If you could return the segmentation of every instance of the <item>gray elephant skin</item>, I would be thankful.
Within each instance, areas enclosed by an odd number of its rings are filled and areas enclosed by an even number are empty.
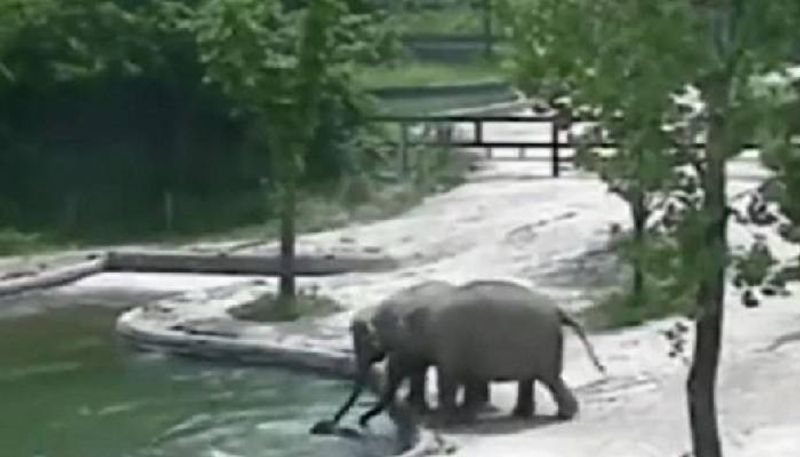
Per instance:
[[[431,362],[422,354],[407,351],[416,351],[416,346],[410,345],[399,326],[410,314],[420,309],[438,306],[448,300],[448,295],[456,292],[456,287],[444,281],[425,281],[397,292],[376,305],[359,310],[351,320],[350,328],[355,356],[356,372],[353,389],[350,395],[331,420],[317,422],[310,431],[319,434],[333,433],[338,423],[352,406],[367,384],[371,366],[390,356],[386,366],[389,371],[395,371],[395,367],[402,366],[404,377],[409,378],[410,384],[407,402],[417,411],[428,410],[425,398],[426,374]],[[476,386],[471,394],[476,396],[472,401],[477,404],[488,402],[488,383],[481,386]],[[394,359],[398,358],[408,362],[397,363]]]
[[[562,326],[569,326],[578,334],[596,368],[605,374],[605,369],[599,361],[581,326],[559,308],[551,298],[534,292],[513,282],[482,280],[468,283],[450,292],[443,303],[435,307],[418,307],[402,317],[397,337],[415,349],[404,354],[416,353],[436,366],[440,418],[446,422],[456,421],[458,412],[472,416],[468,403],[465,411],[457,411],[455,401],[457,387],[465,386],[468,393],[473,386],[492,381],[518,381],[518,396],[513,416],[530,417],[534,411],[534,381],[542,382],[552,394],[558,406],[558,418],[570,419],[578,412],[578,402],[562,378],[563,340]],[[388,381],[380,402],[371,410],[362,416],[362,425],[385,408],[393,399],[400,382],[413,371],[417,363],[413,358],[389,355],[393,366],[388,367]]]

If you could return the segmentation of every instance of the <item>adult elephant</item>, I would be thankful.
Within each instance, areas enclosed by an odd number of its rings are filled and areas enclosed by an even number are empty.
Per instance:
[[[388,357],[387,370],[394,373],[398,364],[395,359],[402,359],[403,378],[409,378],[410,383],[407,401],[416,411],[424,411],[428,409],[425,397],[426,383],[426,373],[431,363],[406,336],[400,325],[410,314],[423,309],[434,308],[449,300],[449,295],[457,290],[455,286],[443,281],[426,281],[396,292],[375,306],[365,308],[357,312],[352,319],[350,326],[356,362],[356,376],[351,394],[331,420],[318,422],[312,428],[312,433],[330,433],[352,406],[363,390],[368,381],[370,369],[372,365]],[[470,388],[470,402],[478,404],[485,403],[489,401],[488,383]]]
[[[513,414],[522,417],[530,417],[534,411],[534,381],[542,382],[552,394],[558,406],[558,418],[569,419],[578,412],[578,402],[562,378],[563,338],[562,326],[566,325],[574,329],[583,343],[593,363],[604,374],[605,370],[599,361],[580,324],[559,309],[553,300],[512,282],[482,280],[467,283],[448,294],[448,299],[437,307],[422,307],[415,309],[402,318],[397,337],[416,346],[418,356],[434,364],[438,372],[438,389],[440,413],[445,421],[452,421],[456,415],[455,402],[456,390],[459,385],[470,387],[493,381],[505,381],[514,380],[518,382],[518,399]],[[360,418],[361,425],[366,425],[370,418],[379,413],[394,399],[395,391],[404,377],[411,373],[418,362],[412,357],[390,356],[389,380],[378,404]]]

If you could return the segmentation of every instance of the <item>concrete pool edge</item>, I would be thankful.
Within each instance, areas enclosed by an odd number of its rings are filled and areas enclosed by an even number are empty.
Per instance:
[[[246,284],[209,288],[199,293],[195,291],[155,301],[151,304],[134,308],[123,313],[117,318],[115,330],[126,342],[141,350],[156,351],[174,355],[257,365],[278,366],[292,370],[307,372],[326,377],[349,379],[354,369],[352,356],[349,346],[349,336],[346,332],[338,337],[314,334],[321,324],[317,319],[304,320],[300,325],[293,323],[259,324],[237,321],[226,313],[228,309],[246,303],[264,291],[265,286],[257,281]],[[420,457],[443,452],[447,447],[438,434],[419,425],[403,407],[397,407],[388,413],[398,429],[398,439],[407,449],[396,456],[403,457]],[[225,327],[225,332],[199,331],[191,326],[198,323],[221,325]],[[382,384],[383,372],[376,366],[372,374],[371,389]]]

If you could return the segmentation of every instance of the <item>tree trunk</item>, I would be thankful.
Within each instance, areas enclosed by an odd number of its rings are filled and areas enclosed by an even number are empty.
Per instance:
[[[645,228],[646,220],[648,215],[646,206],[644,193],[640,191],[635,191],[631,203],[631,209],[634,226],[634,245],[633,270],[633,282],[632,286],[633,302],[638,306],[646,306],[646,302],[644,280],[644,268],[642,256],[645,248]]]
[[[172,99],[172,153],[169,165],[161,169],[160,183],[163,187],[164,199],[164,227],[167,232],[172,232],[181,222],[177,216],[178,197],[188,190],[191,173],[192,150],[191,145],[195,106],[191,95],[185,92],[178,86],[170,88],[175,95]]]
[[[295,214],[296,186],[293,177],[283,182],[283,189],[281,215],[280,240],[281,272],[279,290],[279,298],[282,308],[287,314],[291,312],[295,295],[295,275],[294,271],[295,249]]]
[[[695,457],[722,457],[719,437],[716,410],[715,387],[720,345],[721,325],[721,314],[704,313],[696,322],[695,327],[697,338],[695,344],[695,353],[687,384],[687,388],[693,452]]]
[[[484,54],[486,58],[490,58],[493,53],[492,19],[492,13],[493,15],[491,0],[483,0],[483,30],[485,43]]]
[[[735,145],[732,140],[727,111],[728,84],[721,84],[711,89],[712,95],[707,99],[710,114],[706,166],[704,184],[705,196],[703,210],[707,220],[706,243],[701,253],[700,261],[704,269],[696,298],[698,313],[695,325],[696,335],[693,361],[687,382],[687,392],[694,457],[721,457],[722,453],[719,438],[715,394],[715,390],[721,345],[724,310],[725,271],[727,248],[726,232],[727,222],[726,173],[725,168],[726,158]]]
[[[296,236],[295,229],[296,203],[296,156],[299,152],[297,146],[290,146],[279,160],[281,162],[280,171],[281,206],[280,213],[280,247],[281,269],[279,288],[279,304],[281,314],[286,317],[290,317],[293,311],[296,292],[295,281],[295,240]]]

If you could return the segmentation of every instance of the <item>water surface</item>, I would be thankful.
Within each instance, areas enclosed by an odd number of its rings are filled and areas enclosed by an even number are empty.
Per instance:
[[[312,436],[307,431],[315,420],[330,414],[347,393],[348,383],[321,379],[278,369],[215,364],[135,351],[119,339],[113,331],[114,319],[119,311],[94,306],[76,305],[21,316],[0,318],[0,455],[14,457],[278,457],[366,456],[385,454],[391,450],[388,420],[382,417],[378,428],[384,432],[365,443],[340,438]]]

